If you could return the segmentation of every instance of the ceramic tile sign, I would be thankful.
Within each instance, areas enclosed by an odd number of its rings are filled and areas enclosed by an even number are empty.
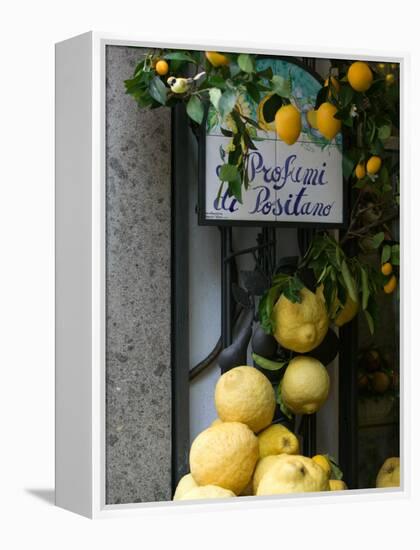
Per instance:
[[[200,206],[200,223],[204,225],[262,225],[269,224],[297,226],[305,225],[330,228],[343,226],[344,222],[342,159],[342,137],[340,133],[332,140],[327,140],[308,122],[308,112],[314,109],[317,94],[322,84],[307,68],[294,61],[264,58],[258,61],[257,70],[263,70],[270,65],[274,73],[290,80],[291,100],[301,112],[302,131],[297,142],[290,146],[280,139],[274,131],[257,130],[256,150],[250,152],[248,166],[249,188],[242,191],[242,204],[233,197],[229,197],[226,183],[218,197],[221,182],[218,173],[223,162],[223,154],[231,139],[221,133],[219,123],[210,110],[205,140],[205,152],[202,156]],[[257,119],[255,104],[245,95],[239,97],[239,106],[244,115]],[[224,121],[224,127],[229,127],[229,121]]]

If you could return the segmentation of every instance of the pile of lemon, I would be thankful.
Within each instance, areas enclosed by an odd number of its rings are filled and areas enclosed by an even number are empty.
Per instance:
[[[237,496],[262,495],[340,490],[346,488],[344,481],[331,480],[331,465],[327,457],[320,455],[310,458],[300,455],[299,441],[295,434],[281,424],[272,424],[276,403],[274,390],[268,378],[255,368],[248,366],[239,366],[222,375],[215,387],[215,402],[218,418],[193,441],[190,452],[190,473],[181,478],[174,495],[174,500],[182,500],[231,498]],[[283,397],[294,411],[311,412],[318,409],[328,396],[329,380],[323,365],[314,359],[306,356],[299,356],[291,361],[286,371],[282,386]],[[308,376],[316,383],[308,383]]]

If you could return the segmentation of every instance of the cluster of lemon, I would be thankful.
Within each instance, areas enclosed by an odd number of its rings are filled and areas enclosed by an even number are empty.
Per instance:
[[[276,403],[274,390],[269,380],[254,367],[239,366],[221,376],[215,388],[215,402],[218,418],[193,441],[190,452],[190,473],[181,478],[174,495],[174,500],[184,500],[256,495],[267,495],[302,492],[313,492],[346,489],[345,483],[338,480],[331,480],[331,464],[323,454],[310,458],[300,455],[298,437],[281,424],[272,424]],[[299,386],[299,368],[283,383],[291,403],[299,409],[303,402]],[[326,398],[324,394],[315,399],[322,400]],[[309,401],[314,401],[314,396],[309,394]]]

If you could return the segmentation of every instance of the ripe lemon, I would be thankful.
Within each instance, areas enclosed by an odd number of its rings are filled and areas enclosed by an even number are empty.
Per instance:
[[[219,418],[224,422],[241,422],[248,425],[253,432],[258,432],[270,425],[272,421],[276,404],[275,394],[272,385],[266,376],[253,367],[245,366],[240,366],[230,370],[221,376],[216,385],[215,392],[215,405]]]
[[[270,455],[276,455],[284,453],[291,454],[299,454],[299,442],[295,434],[290,431],[284,426],[280,424],[275,424],[270,426],[258,434],[259,449],[260,459]]]
[[[376,480],[376,488],[396,487],[400,486],[400,457],[391,457],[386,459],[379,471]]]
[[[359,180],[365,177],[366,175],[366,168],[364,163],[358,163],[355,169],[355,174],[357,178]]]
[[[351,86],[354,90],[359,92],[363,92],[367,91],[370,87],[373,81],[373,74],[369,66],[366,62],[357,61],[357,62],[352,63],[348,70],[347,77],[349,82]]]
[[[395,275],[392,275],[389,280],[384,286],[383,289],[386,294],[390,294],[394,292],[396,288],[397,284],[397,280]]]
[[[359,306],[358,302],[354,302],[348,294],[343,308],[339,312],[334,319],[334,324],[339,327],[340,327],[349,322],[356,316],[359,310]]]
[[[324,366],[318,360],[308,356],[297,356],[291,360],[285,372],[281,386],[281,396],[284,403],[290,410],[296,414],[311,414],[319,410],[326,400],[329,392],[330,382],[328,373]]]
[[[169,70],[169,66],[167,62],[167,61],[162,59],[162,60],[157,61],[155,68],[156,73],[160,75],[161,76],[163,76],[167,74]]]
[[[327,457],[324,455],[319,454],[312,457],[312,460],[317,463],[320,467],[324,469],[324,470],[327,475],[328,479],[331,477],[332,469],[331,464]]]
[[[367,162],[366,167],[368,173],[372,175],[376,174],[380,169],[382,164],[382,159],[378,156],[371,156]]]
[[[174,494],[173,500],[178,500],[182,498],[185,494],[186,493],[192,489],[198,486],[191,474],[187,474],[182,477],[178,483],[177,487]]]
[[[262,477],[258,485],[257,491],[257,495],[267,495],[293,493],[326,491],[330,490],[327,476],[324,470],[310,458],[299,455],[290,455],[284,454],[278,456],[276,461]]]
[[[393,269],[393,267],[391,263],[389,262],[387,262],[383,264],[381,268],[381,271],[383,275],[388,276],[392,273]]]
[[[331,479],[330,478],[329,483],[330,491],[336,491],[343,490],[347,490],[348,488],[345,482],[341,480]]]
[[[185,500],[208,499],[231,498],[237,496],[231,491],[214,485],[210,485],[198,486],[191,489],[176,500]]]
[[[284,105],[276,112],[275,119],[275,126],[278,137],[289,145],[295,144],[301,132],[301,115],[297,108],[293,104],[288,105]]]
[[[208,428],[199,434],[192,443],[190,454],[190,467],[193,478],[200,485],[216,485],[232,491],[238,495],[243,491],[251,479],[255,465],[259,456],[258,439],[246,425],[238,422],[224,422],[215,426]]]
[[[393,84],[395,81],[395,75],[392,73],[390,73],[385,76],[385,78],[386,84],[389,85]]]
[[[323,102],[325,103],[321,104],[317,111],[317,123],[319,132],[327,139],[332,140],[341,129],[341,120],[334,118],[334,116],[338,111],[335,106],[328,102]]]
[[[282,294],[273,309],[272,318],[275,324],[275,329],[273,335],[280,345],[287,349],[300,353],[305,353],[310,351],[320,345],[328,330],[328,314],[321,288],[319,287],[315,294],[306,288],[304,288],[300,291],[301,303],[293,303]]]
[[[224,66],[229,64],[229,59],[224,55],[217,52],[210,51],[206,51],[205,53],[206,57],[211,64],[212,66],[217,67]]]
[[[258,461],[253,475],[253,494],[255,495],[257,494],[258,486],[262,478],[268,471],[276,462],[280,455],[270,455],[263,458]]]

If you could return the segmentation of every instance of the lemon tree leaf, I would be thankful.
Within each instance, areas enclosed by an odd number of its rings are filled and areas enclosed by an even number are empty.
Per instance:
[[[180,52],[179,51],[175,52],[169,52],[164,55],[163,58],[167,60],[185,61],[189,62],[196,63],[195,59],[189,54],[184,52]]]
[[[154,77],[149,85],[149,91],[151,96],[158,102],[163,105],[166,103],[168,89],[159,77]]]
[[[272,79],[272,88],[274,93],[282,97],[289,98],[291,94],[291,84],[289,80],[279,75],[274,75]]]
[[[399,260],[400,254],[400,248],[399,244],[396,244],[392,246],[391,251],[391,263],[394,265],[399,265],[400,263],[400,258]]]
[[[204,108],[202,103],[197,96],[191,96],[187,104],[186,109],[188,116],[194,121],[199,124],[201,124],[203,120],[204,114]]]
[[[219,108],[219,103],[222,93],[220,89],[215,87],[214,87],[209,90],[209,95],[211,104],[218,110]]]
[[[253,58],[248,54],[239,54],[237,61],[238,65],[242,71],[246,72],[247,73],[251,73],[255,72],[255,66]]]
[[[342,470],[340,468],[335,458],[328,454],[323,455],[327,458],[330,463],[332,472],[331,479],[342,480],[343,476]]]
[[[350,297],[356,303],[358,300],[355,282],[345,259],[343,259],[341,265],[341,271],[345,285],[345,286]]]
[[[390,259],[392,250],[390,245],[387,244],[383,246],[381,256],[381,262],[382,264],[386,263]]]
[[[381,245],[385,237],[384,232],[380,232],[378,233],[372,237],[372,247],[376,249]]]
[[[226,163],[221,166],[219,173],[219,179],[223,181],[229,182],[233,182],[238,179],[239,173],[238,169],[236,166],[229,164]]]
[[[270,360],[255,353],[252,353],[252,357],[256,364],[260,367],[266,370],[275,371],[277,371],[285,367],[288,363],[289,362],[278,362],[271,360]]]
[[[227,89],[221,96],[218,104],[218,108],[222,118],[224,118],[231,113],[235,105],[236,101],[237,94],[235,90]]]

